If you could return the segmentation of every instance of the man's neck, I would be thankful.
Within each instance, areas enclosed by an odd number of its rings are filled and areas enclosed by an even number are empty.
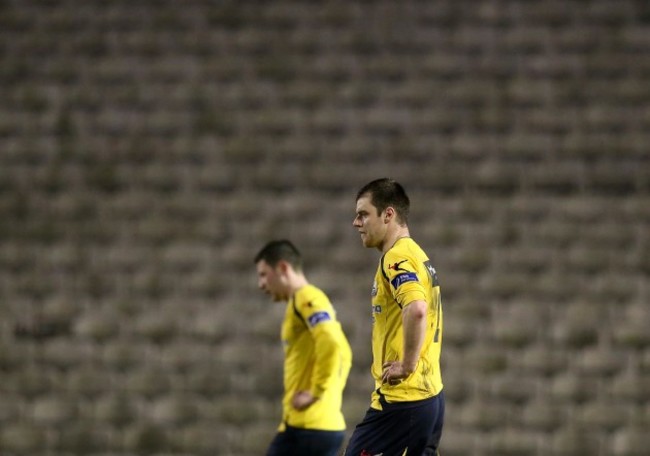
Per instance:
[[[289,287],[290,291],[290,295],[296,294],[296,292],[309,284],[304,274],[300,273],[294,273],[290,280]]]
[[[388,233],[383,244],[382,243],[381,249],[382,253],[385,253],[393,247],[398,240],[406,237],[410,237],[408,226],[396,225],[395,229]]]

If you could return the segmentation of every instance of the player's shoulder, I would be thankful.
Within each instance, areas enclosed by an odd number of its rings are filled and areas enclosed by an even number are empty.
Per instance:
[[[405,260],[410,261],[417,260],[420,255],[421,249],[411,238],[402,238],[397,242],[384,254],[383,259],[384,264],[392,263]]]
[[[414,272],[421,272],[425,266],[428,259],[426,254],[415,241],[410,238],[404,238],[384,254],[382,261],[382,266],[384,275],[390,277],[401,273]]]
[[[299,299],[296,300],[296,308],[309,327],[313,329],[321,323],[336,321],[336,313],[328,297],[320,288],[310,285],[301,289],[299,293]]]
[[[331,305],[328,297],[322,289],[310,284],[302,288],[297,295],[296,304],[303,309],[308,309],[324,307],[328,307]]]

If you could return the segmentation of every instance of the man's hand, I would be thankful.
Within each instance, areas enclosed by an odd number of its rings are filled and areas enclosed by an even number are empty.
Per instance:
[[[390,361],[383,364],[382,382],[387,383],[391,385],[396,385],[411,374],[414,369],[407,369],[401,361]]]
[[[310,392],[306,391],[299,391],[294,394],[292,401],[292,406],[297,410],[301,411],[306,409],[318,400],[319,398],[314,397]]]

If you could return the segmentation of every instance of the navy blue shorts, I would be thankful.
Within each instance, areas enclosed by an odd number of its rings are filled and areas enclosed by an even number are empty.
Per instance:
[[[287,425],[285,431],[277,433],[268,450],[266,456],[303,456],[307,455],[320,456],[336,456],[343,442],[345,435],[343,431],[328,431],[304,429],[292,427]]]
[[[424,454],[437,454],[444,418],[444,395],[441,393],[435,397],[419,401],[396,403],[387,403],[382,397],[380,401],[384,410],[369,409],[361,423],[357,425],[351,437],[344,456],[370,456],[382,454],[386,456],[401,456],[405,453],[409,456],[420,456]]]

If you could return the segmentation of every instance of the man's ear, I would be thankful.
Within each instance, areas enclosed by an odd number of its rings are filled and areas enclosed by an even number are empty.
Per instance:
[[[279,272],[283,274],[286,274],[290,266],[288,262],[284,260],[279,260],[276,266]]]
[[[384,223],[388,223],[395,215],[395,209],[390,206],[386,208],[384,212]]]

